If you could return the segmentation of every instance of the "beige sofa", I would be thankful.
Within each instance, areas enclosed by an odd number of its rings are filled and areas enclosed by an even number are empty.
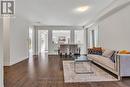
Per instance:
[[[110,61],[110,58],[106,58],[106,57],[100,55],[88,54],[88,58],[94,62],[95,63],[99,65],[112,72],[117,75],[118,75],[118,68],[117,63],[118,65],[117,59],[114,63],[111,59]]]
[[[88,54],[88,58],[94,62],[95,63],[110,71],[118,76],[118,78],[120,81],[122,77],[125,77],[130,76],[130,67],[129,69],[130,63],[130,54],[123,54],[125,55],[115,54],[114,56],[115,62],[114,62],[109,58],[107,58],[101,55]]]

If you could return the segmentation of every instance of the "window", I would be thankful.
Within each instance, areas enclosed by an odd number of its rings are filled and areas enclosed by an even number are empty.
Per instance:
[[[68,44],[70,41],[70,30],[53,30],[52,33],[52,40],[54,44]]]

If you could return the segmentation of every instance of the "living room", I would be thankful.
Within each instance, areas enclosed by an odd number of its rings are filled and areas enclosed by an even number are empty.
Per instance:
[[[6,14],[1,15],[0,24],[0,87],[63,87],[130,87],[130,48],[129,44],[130,42],[129,37],[130,29],[130,0],[82,0],[84,1],[76,0],[53,0],[55,1],[49,0],[29,1],[21,0],[16,0],[14,4],[15,12],[10,16]],[[27,4],[30,3],[30,5]]]

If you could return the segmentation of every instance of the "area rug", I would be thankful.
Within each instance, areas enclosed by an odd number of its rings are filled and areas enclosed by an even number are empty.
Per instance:
[[[86,62],[82,63],[78,63],[78,65],[76,65],[76,71],[84,72],[91,68],[91,70],[94,72],[91,74],[79,74],[75,73],[74,68],[74,61],[63,61],[64,78],[64,82],[67,83],[83,82],[94,82],[109,81],[118,81],[118,79],[114,77],[110,74],[106,72],[97,66],[93,64],[90,66],[91,65]]]

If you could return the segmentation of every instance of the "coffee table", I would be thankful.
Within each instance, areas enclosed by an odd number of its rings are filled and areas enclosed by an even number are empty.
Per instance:
[[[93,74],[94,72],[92,70],[92,61],[88,59],[87,55],[82,55],[80,56],[73,56],[74,58],[74,72],[77,74]],[[77,71],[76,67],[77,69],[77,64],[82,63],[83,65],[83,62],[87,62],[90,66],[89,69],[90,67],[89,71],[81,72]]]

